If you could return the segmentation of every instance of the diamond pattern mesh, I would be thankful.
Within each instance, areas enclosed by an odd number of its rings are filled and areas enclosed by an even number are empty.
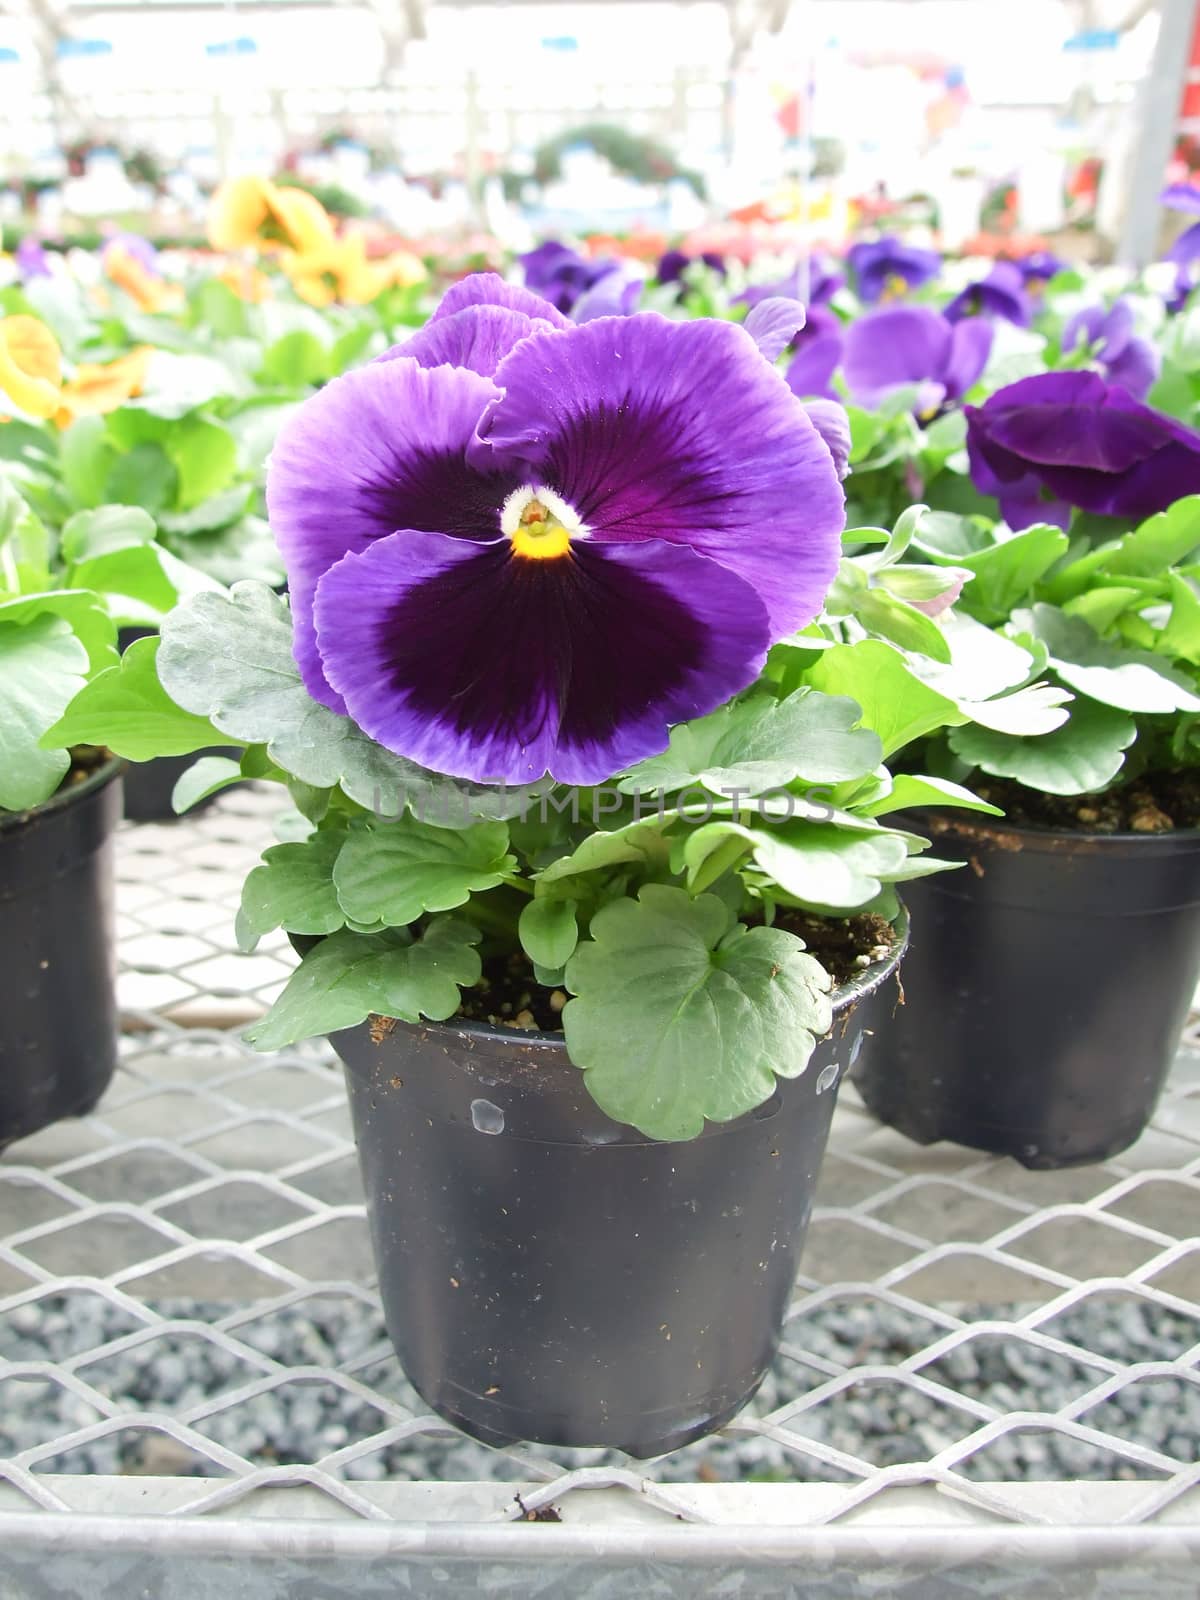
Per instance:
[[[852,1521],[868,1506],[925,1485],[974,1520],[1037,1524],[1093,1520],[1072,1494],[1011,1493],[1011,1479],[1124,1485],[1108,1522],[1200,1521],[1200,1098],[1200,1036],[1190,1035],[1154,1125],[1134,1150],[1100,1167],[1043,1175],[948,1145],[922,1149],[875,1123],[843,1088],[809,1241],[776,1368],[751,1407],[721,1435],[646,1465],[595,1452],[478,1447],[427,1413],[402,1376],[383,1331],[340,1073],[323,1042],[261,1058],[238,1035],[283,983],[294,958],[280,937],[249,957],[230,952],[239,879],[270,837],[275,797],[241,788],[191,821],[124,827],[119,840],[122,1066],[98,1110],[10,1147],[0,1160],[0,1543],[6,1512],[71,1512],[77,1477],[172,1480],[164,1513],[246,1515],[256,1496],[278,1515],[297,1516],[284,1487],[327,1516],[376,1520],[399,1514],[369,1491],[373,1479],[520,1484],[480,1515],[520,1521],[599,1486],[620,1489],[641,1518],[738,1521],[714,1486],[734,1482],[809,1485],[787,1515],[820,1525]],[[22,1385],[22,1428],[6,1421],[14,1385]]]

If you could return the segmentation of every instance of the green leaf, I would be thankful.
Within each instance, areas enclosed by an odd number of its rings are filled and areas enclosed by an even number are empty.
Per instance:
[[[636,820],[611,831],[594,833],[586,838],[572,851],[556,860],[535,875],[537,882],[543,884],[558,882],[563,879],[625,863],[633,863],[643,867],[666,858],[667,848],[663,835],[664,827],[671,819],[669,815],[663,818],[653,816]]]
[[[811,687],[803,687],[783,700],[761,694],[729,705],[706,717],[673,728],[667,752],[638,764],[618,785],[623,793],[667,793],[700,783],[715,793],[764,793],[798,779],[813,783],[835,783],[866,775],[880,762],[880,740],[870,729],[857,727],[861,714],[854,700],[815,692]]]
[[[1105,559],[1105,569],[1111,574],[1160,577],[1166,568],[1178,565],[1200,546],[1200,495],[1189,495],[1177,501],[1166,510],[1153,516],[1119,541],[1117,548]]]
[[[141,761],[164,755],[184,755],[222,742],[210,721],[180,708],[163,689],[155,669],[160,640],[153,637],[135,641],[124,653],[118,666],[110,667],[82,688],[45,736],[57,745],[101,744],[127,759]]]
[[[252,951],[262,936],[278,927],[300,934],[315,935],[330,934],[343,926],[347,918],[339,902],[333,878],[334,865],[347,838],[343,829],[330,829],[313,833],[303,842],[276,844],[263,852],[263,864],[254,868],[245,879],[236,925],[237,944],[242,951]]]
[[[87,560],[121,550],[153,543],[157,531],[155,521],[144,509],[123,505],[105,505],[97,509],[79,511],[64,524],[61,537],[61,555],[66,562],[71,563]]]
[[[795,900],[816,908],[846,910],[862,908],[879,894],[881,884],[902,865],[907,853],[903,837],[883,829],[851,831],[834,824],[795,822],[766,827],[756,827],[716,820],[697,829],[688,837],[683,856],[690,871],[695,871],[718,844],[735,837],[749,844],[755,865],[773,884]]]
[[[25,623],[38,616],[48,614],[64,618],[88,654],[88,676],[102,671],[117,662],[116,627],[101,599],[90,591],[79,589],[58,589],[24,594],[17,598],[0,602],[0,623]]]
[[[425,912],[453,910],[465,903],[472,893],[496,887],[517,864],[508,853],[508,830],[503,822],[483,822],[466,829],[437,828],[407,816],[389,821],[368,820],[353,827],[341,851],[334,874],[339,902],[346,915],[357,922],[404,927]]]
[[[199,354],[172,354],[157,348],[150,366],[147,384],[140,398],[124,410],[140,410],[157,419],[175,421],[215,399],[243,392],[249,386],[222,361]]]
[[[1103,640],[1086,623],[1046,604],[1037,604],[1030,613],[1015,618],[1019,625],[1029,622],[1031,629],[1047,646],[1050,661],[1060,678],[1078,693],[1120,710],[1150,714],[1200,710],[1200,702],[1191,680],[1148,651],[1126,649]]]
[[[74,585],[91,590],[105,598],[110,612],[119,623],[156,623],[175,603],[178,597],[175,585],[164,568],[163,551],[156,545],[143,545],[113,551],[79,563],[70,569],[70,581]]]
[[[948,738],[952,749],[961,759],[985,772],[1013,779],[1034,790],[1061,795],[1088,794],[1102,789],[1116,776],[1124,762],[1124,752],[1133,742],[1138,731],[1132,717],[1096,701],[1080,698],[1071,705],[1069,719],[1053,732],[1031,739],[972,726],[953,730]]]
[[[168,533],[185,537],[206,533],[225,528],[243,516],[249,503],[252,490],[249,484],[239,484],[205,499],[188,511],[159,513],[159,524]]]
[[[965,558],[989,550],[994,544],[994,534],[977,518],[936,510],[925,513],[913,540],[915,547],[936,560],[958,565],[965,565]]]
[[[41,744],[42,737],[83,684],[88,665],[87,653],[64,618],[46,613],[21,624],[0,621],[0,810],[20,811],[41,803],[54,793],[71,765],[66,749],[45,749]]]
[[[1124,586],[1101,584],[1066,601],[1063,608],[1066,615],[1079,617],[1098,632],[1105,632],[1127,609],[1146,603],[1141,589]]]
[[[64,483],[76,502],[86,507],[98,506],[104,498],[106,486],[118,453],[110,439],[103,418],[97,414],[77,417],[62,434],[60,444],[60,462]]]
[[[249,330],[246,303],[226,284],[215,278],[210,277],[203,280],[193,291],[190,297],[191,308],[198,320],[222,338],[245,336]]]
[[[325,382],[332,375],[330,353],[314,334],[305,330],[297,330],[282,336],[265,351],[262,377],[269,383],[293,389],[311,386]]]
[[[903,649],[916,652],[946,663],[950,662],[950,649],[936,621],[885,588],[875,587],[867,590],[858,597],[855,609],[858,622],[867,632],[881,636]]]
[[[533,963],[548,969],[562,969],[574,952],[578,942],[578,930],[575,901],[539,897],[527,902],[519,917],[518,932],[522,947]]]
[[[176,501],[178,489],[178,476],[175,466],[161,445],[150,441],[138,445],[116,460],[109,474],[105,488],[104,499],[128,505],[140,506],[153,514]]]
[[[472,926],[453,918],[433,919],[419,939],[410,942],[403,933],[393,930],[368,935],[342,930],[327,937],[307,954],[265,1017],[244,1035],[260,1051],[276,1050],[302,1039],[354,1026],[374,1013],[416,1023],[422,1015],[437,1022],[454,1015],[460,1004],[460,987],[477,983],[481,972],[480,958],[473,946],[480,936]]]
[[[720,900],[708,894],[693,900],[679,888],[647,884],[637,901],[622,899],[605,906],[592,918],[590,936],[567,965],[566,982],[575,996],[563,1011],[569,1058],[585,1072],[585,1084],[603,1112],[657,1140],[685,1140],[700,1134],[706,1120],[724,1122],[746,1113],[770,1097],[777,1077],[796,1077],[805,1069],[817,1039],[832,1023],[829,976],[794,936],[775,928],[742,926]]]
[[[0,594],[7,588],[6,568],[16,577],[18,590],[43,589],[49,580],[48,568],[50,543],[46,528],[22,496],[6,477],[0,474]]]
[[[1171,600],[1171,611],[1167,624],[1160,633],[1155,643],[1155,649],[1163,654],[1183,659],[1194,665],[1200,665],[1200,600],[1191,584],[1176,572],[1167,573]]]
[[[984,622],[998,623],[1006,620],[1014,608],[1027,600],[1034,585],[1068,551],[1069,541],[1066,534],[1056,527],[1038,524],[1011,536],[987,549],[963,556],[961,564],[976,575],[964,585],[960,601],[971,613]]]
[[[1001,809],[984,801],[962,786],[940,777],[898,774],[893,777],[891,790],[887,795],[865,805],[861,809],[867,815],[876,817],[902,810],[930,806],[953,807],[972,810],[994,815],[1003,815]]]
[[[208,797],[244,780],[240,762],[224,756],[213,755],[201,757],[184,771],[176,782],[171,795],[172,810],[177,814],[183,814]]]
[[[807,672],[809,684],[829,695],[846,695],[861,707],[863,725],[881,739],[883,758],[938,729],[962,723],[967,717],[953,701],[925,684],[911,671],[897,650],[881,641],[867,640],[826,651]]]
[[[178,507],[185,511],[209,499],[226,488],[236,469],[237,447],[233,434],[219,422],[203,417],[186,417],[168,435],[166,448],[179,474]]]

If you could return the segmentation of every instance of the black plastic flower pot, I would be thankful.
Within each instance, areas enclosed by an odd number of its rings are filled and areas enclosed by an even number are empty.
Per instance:
[[[124,815],[127,820],[142,822],[174,821],[178,817],[171,804],[174,787],[181,776],[201,757],[215,755],[239,758],[243,752],[237,747],[215,747],[179,756],[162,756],[143,762],[129,762],[124,777]],[[136,640],[154,636],[157,630],[142,628],[124,628],[119,631],[118,646],[121,653]],[[207,808],[217,797],[213,795],[199,802],[189,810],[189,815]]]
[[[473,1024],[365,1024],[332,1037],[344,1061],[388,1332],[409,1379],[432,1409],[481,1441],[615,1447],[644,1458],[679,1447],[722,1426],[752,1397],[776,1352],[831,1122],[838,1083],[870,1030],[895,1004],[883,988],[900,961],[901,947],[836,994],[835,1024],[798,1079],[783,1082],[758,1111],[683,1143],[658,1143],[606,1117],[592,1102],[558,1035],[504,1032]]]
[[[116,1064],[116,1026],[112,835],[121,813],[120,763],[111,760],[86,779],[64,789],[40,807],[21,813],[0,813],[0,917],[4,930],[4,961],[0,971],[0,1148],[64,1117],[89,1111],[107,1087]]]
[[[967,860],[966,868],[906,885],[914,933],[903,976],[904,1003],[855,1071],[855,1082],[870,1110],[920,1144],[946,1140],[1014,1158],[1031,1169],[1050,1169],[1103,1161],[1131,1145],[1147,1125],[1161,1093],[1200,972],[1200,833],[1093,835],[1007,826],[1002,820],[940,815],[911,817],[905,825],[933,835],[939,855]]]

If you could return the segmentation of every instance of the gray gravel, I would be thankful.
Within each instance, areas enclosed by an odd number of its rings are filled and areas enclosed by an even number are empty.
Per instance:
[[[0,1315],[0,1458],[43,1445],[102,1419],[90,1401],[51,1380],[5,1378],[3,1362],[62,1362],[133,1333],[143,1323],[98,1295],[82,1292],[48,1297]],[[396,1421],[367,1400],[326,1379],[298,1379],[191,1422],[198,1433],[257,1464],[311,1462],[379,1433]],[[980,1424],[948,1396],[923,1395],[893,1375],[866,1381],[788,1422],[791,1432],[878,1466],[930,1459]],[[885,1369],[930,1346],[944,1331],[926,1319],[860,1298],[846,1298],[789,1324],[786,1350],[747,1413],[761,1417],[825,1382],[824,1372],[804,1358]],[[352,1299],[329,1298],[270,1313],[235,1330],[239,1342],[286,1367],[350,1368],[363,1387],[420,1415],[427,1410],[403,1378],[379,1319]],[[101,1356],[76,1367],[78,1376],[124,1411],[182,1416],[219,1395],[235,1392],[264,1375],[249,1359],[214,1344],[200,1332],[162,1335],[138,1347]],[[1007,1412],[1057,1410],[1104,1380],[1107,1371],[1085,1360],[1043,1350],[1013,1335],[980,1335],[921,1369],[924,1377],[958,1395]],[[1042,1331],[1123,1364],[1174,1359],[1200,1342],[1200,1324],[1130,1298],[1115,1296],[1075,1306]],[[1084,1424],[1190,1464],[1200,1455],[1200,1382],[1172,1378],[1137,1382],[1088,1412]],[[1009,1433],[960,1468],[978,1480],[1157,1477],[1156,1469],[1042,1428]],[[836,1480],[855,1475],[774,1440],[735,1436],[701,1442],[647,1467],[649,1475],[667,1481]],[[529,1476],[518,1461],[459,1436],[418,1435],[346,1462],[341,1471],[350,1479],[516,1480]],[[224,1471],[173,1440],[135,1425],[39,1461],[42,1471],[219,1475]],[[176,1300],[152,1308],[167,1317],[206,1324],[230,1313],[229,1306]],[[570,1465],[599,1465],[623,1460],[611,1452],[526,1448],[524,1453]],[[1001,1320],[1018,1314],[1012,1307],[977,1308],[976,1317]]]

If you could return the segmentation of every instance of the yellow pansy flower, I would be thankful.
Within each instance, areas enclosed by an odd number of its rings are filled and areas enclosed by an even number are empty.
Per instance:
[[[39,418],[52,419],[63,429],[78,415],[109,412],[139,393],[145,381],[151,350],[145,346],[105,364],[79,363],[71,380],[63,382],[61,349],[47,326],[34,317],[18,315],[0,320],[0,391],[25,413]]]

